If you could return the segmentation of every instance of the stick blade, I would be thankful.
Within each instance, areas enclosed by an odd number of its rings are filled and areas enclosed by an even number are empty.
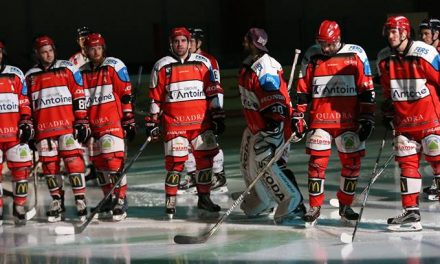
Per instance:
[[[353,240],[353,236],[349,234],[345,233],[342,233],[340,237],[341,242],[342,242],[346,244],[351,244]]]
[[[75,234],[75,230],[74,226],[57,226],[56,228],[55,226],[54,233],[57,235],[73,235]]]
[[[33,208],[28,211],[27,211],[25,216],[27,221],[31,220],[36,214],[36,210],[34,206]]]
[[[174,238],[174,242],[177,244],[199,244],[203,243],[207,241],[207,237],[203,236],[190,236],[180,235],[176,235]]]
[[[329,202],[332,207],[339,208],[339,200],[334,198],[332,199],[330,199]]]

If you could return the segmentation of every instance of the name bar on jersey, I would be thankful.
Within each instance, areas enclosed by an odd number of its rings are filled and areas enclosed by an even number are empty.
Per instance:
[[[195,100],[203,100],[207,98],[203,90],[203,82],[199,80],[191,80],[189,81],[182,81],[171,84],[167,86],[167,90],[169,91],[168,96],[165,102],[179,102]]]
[[[429,89],[425,86],[426,80],[424,79],[395,79],[390,81],[391,89],[391,97],[393,101],[413,101],[418,100],[430,95]]]
[[[109,85],[96,86],[95,88],[85,89],[85,93],[87,100],[87,106],[93,106],[102,104],[107,103],[113,101],[115,101],[115,98],[113,94],[113,87],[110,83]]]
[[[0,104],[0,113],[15,113],[19,111],[18,95],[13,93],[1,93]]]
[[[67,105],[72,105],[72,99],[71,94],[67,86],[56,86],[56,87],[46,88],[32,93],[33,109],[37,110],[56,106]]]
[[[313,91],[312,98],[339,97],[357,96],[357,92],[353,75],[336,75],[332,76],[319,76],[313,78]]]

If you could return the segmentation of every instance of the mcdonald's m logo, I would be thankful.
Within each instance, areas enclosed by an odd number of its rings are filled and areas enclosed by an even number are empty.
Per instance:
[[[26,182],[17,182],[16,185],[16,196],[19,196],[26,195],[28,191],[28,183]]]
[[[197,176],[198,178],[198,182],[201,183],[210,183],[212,181],[212,177],[211,175],[212,171],[210,170],[205,170],[203,171],[199,171],[199,172]]]
[[[401,192],[404,193],[408,192],[408,186],[407,179],[405,178],[401,178],[400,181]]]
[[[170,173],[167,175],[166,182],[167,184],[171,185],[175,185],[179,184],[180,178],[178,173]]]
[[[308,185],[309,193],[313,195],[313,194],[317,195],[322,193],[321,192],[322,180],[315,180],[309,179]]]
[[[46,179],[49,190],[50,190],[54,189],[58,187],[58,185],[56,181],[55,177],[47,177]]]
[[[83,181],[81,175],[82,174],[74,174],[69,176],[70,182],[73,188],[78,187],[83,187]]]
[[[356,189],[357,181],[357,179],[349,179],[345,178],[344,181],[344,192],[349,193],[354,193]]]

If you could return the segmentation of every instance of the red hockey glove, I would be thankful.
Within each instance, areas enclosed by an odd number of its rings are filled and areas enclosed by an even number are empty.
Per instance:
[[[152,141],[154,142],[159,140],[160,138],[161,132],[159,126],[159,121],[157,118],[157,117],[146,116],[145,119],[145,125],[147,138],[151,136]]]
[[[123,128],[125,132],[125,138],[130,142],[135,138],[136,134],[136,125],[133,113],[125,113],[121,123]]]

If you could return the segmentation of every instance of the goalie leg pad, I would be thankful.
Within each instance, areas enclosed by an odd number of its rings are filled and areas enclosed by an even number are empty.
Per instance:
[[[244,200],[240,207],[246,215],[251,216],[255,216],[268,211],[275,207],[277,205],[270,195],[265,189],[261,180],[260,182],[259,180],[249,194],[245,196]],[[243,133],[241,146],[240,151],[240,167],[246,186],[247,186],[254,180],[258,173],[256,164],[255,159],[255,154],[253,150],[252,141],[252,135],[249,129],[247,127]]]

